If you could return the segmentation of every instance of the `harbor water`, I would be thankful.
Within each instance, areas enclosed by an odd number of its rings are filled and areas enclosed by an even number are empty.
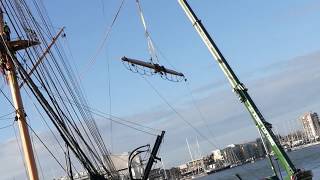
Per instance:
[[[254,163],[250,163],[220,172],[212,174],[197,179],[200,180],[239,180],[234,174],[239,174],[242,179],[247,180],[258,180],[268,176],[272,175],[272,172],[266,159],[260,160]],[[320,145],[315,145],[287,153],[297,168],[301,169],[312,170],[314,177],[313,179],[316,180],[320,179]],[[276,168],[278,167],[276,164]]]

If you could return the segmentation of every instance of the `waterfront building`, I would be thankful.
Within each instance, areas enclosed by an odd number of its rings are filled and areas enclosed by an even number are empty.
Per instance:
[[[156,169],[153,169],[150,171],[149,178],[147,179],[152,180],[166,180],[170,179],[170,180],[174,178],[171,178],[170,174],[170,170],[166,169],[158,168],[154,168]]]
[[[215,164],[216,161],[214,159],[214,154],[209,154],[211,155],[208,155],[204,157],[203,157],[205,170],[206,169],[214,167],[211,165]]]
[[[244,143],[246,144],[242,144],[240,145],[241,151],[241,152],[245,161],[251,160],[257,158],[257,154],[256,145],[255,143]]]
[[[179,168],[176,168],[174,167],[170,169],[168,175],[168,179],[173,180],[177,180],[181,179],[181,176]]]
[[[179,166],[180,172],[181,175],[183,176],[187,176],[192,175],[199,174],[203,172],[204,172],[204,159],[202,158],[194,160],[193,160]]]
[[[225,162],[232,164],[237,164],[244,161],[243,155],[241,151],[240,145],[238,144],[230,144],[232,145],[228,145],[225,149],[222,150],[223,154],[223,155]]]
[[[320,137],[320,127],[319,118],[317,114],[318,113],[309,112],[307,113],[305,113],[301,118],[300,116],[301,123],[302,121],[303,128],[306,134],[309,139],[316,139]]]
[[[155,168],[150,171],[149,178],[147,179],[152,180],[177,180],[181,179],[180,169],[178,168],[165,169],[159,168]]]
[[[219,149],[212,151],[213,157],[215,161],[224,160],[223,157],[223,155],[220,149]]]

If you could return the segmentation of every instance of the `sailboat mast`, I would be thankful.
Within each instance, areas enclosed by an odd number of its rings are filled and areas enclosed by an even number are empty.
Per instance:
[[[1,50],[1,58],[4,63],[5,61],[5,69],[7,78],[11,92],[13,103],[16,113],[16,119],[18,124],[20,137],[22,142],[22,147],[24,155],[25,162],[28,174],[30,180],[38,180],[39,178],[33,151],[30,137],[27,123],[20,91],[19,85],[17,79],[16,70],[14,65],[12,59],[14,55],[8,46],[9,39],[6,37],[9,35],[4,32],[4,21],[3,12],[0,7],[0,35],[1,37],[0,41],[2,45]]]
[[[189,152],[190,156],[192,161],[194,161],[194,159],[189,145],[188,139],[186,137],[186,141]]]

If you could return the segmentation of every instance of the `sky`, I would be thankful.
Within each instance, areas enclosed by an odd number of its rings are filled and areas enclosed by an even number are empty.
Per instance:
[[[176,83],[166,81],[157,76],[146,77],[130,72],[121,64],[120,57],[125,56],[145,60],[149,59],[146,40],[135,2],[127,0],[103,48],[92,65],[87,65],[94,56],[121,0],[65,1],[59,0],[55,1],[43,0],[55,28],[66,26],[66,37],[63,41],[70,49],[70,59],[81,76],[81,82],[90,105],[94,108],[113,115],[157,129],[167,131],[159,154],[167,167],[176,166],[190,160],[186,144],[186,137],[194,151],[196,151],[196,138],[199,142],[201,154],[208,154],[213,150],[234,143],[245,143],[258,137],[257,131],[249,115],[231,89],[226,79],[179,5],[177,1],[141,1],[149,31],[157,49],[161,63],[184,73],[189,81]],[[274,131],[283,134],[301,128],[298,119],[303,113],[310,111],[320,112],[319,84],[320,80],[320,49],[318,33],[320,29],[320,3],[315,0],[267,1],[220,1],[204,0],[189,2],[240,79],[248,88],[250,94],[267,120],[274,125]],[[115,154],[131,150],[138,146],[153,142],[155,137],[112,123],[112,133],[110,122],[97,117],[97,122],[108,148]],[[22,160],[15,160],[20,154],[14,134],[12,129],[0,129],[0,144],[4,147],[0,149],[0,162],[11,162],[5,165],[0,165],[0,174],[5,174],[4,179],[25,176]],[[36,147],[43,170],[56,166],[39,143]],[[32,124],[42,137],[47,138],[51,148],[55,146],[46,128],[38,121],[40,117],[33,117]],[[214,145],[210,144],[183,121],[187,121],[201,131]],[[51,169],[45,173],[44,177],[53,177],[62,174]],[[165,99],[179,114],[175,113],[161,97]],[[8,103],[0,102],[1,107],[8,107]],[[25,102],[27,110],[34,111],[29,105]],[[8,121],[0,121],[1,125],[7,125]],[[10,95],[6,86],[5,91]]]

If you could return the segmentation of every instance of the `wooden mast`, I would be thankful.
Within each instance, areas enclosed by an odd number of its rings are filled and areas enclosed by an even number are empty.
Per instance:
[[[11,92],[14,106],[16,111],[16,116],[18,124],[21,139],[25,162],[29,178],[29,180],[38,180],[39,178],[33,151],[31,142],[27,123],[21,96],[20,91],[19,85],[17,79],[16,70],[12,60],[12,58],[15,58],[14,52],[21,49],[25,49],[33,45],[39,44],[38,42],[26,41],[27,40],[8,41],[6,34],[4,31],[4,25],[3,12],[0,8],[0,32],[1,38],[0,40],[1,44],[0,51],[2,62],[5,63],[4,69],[3,69],[6,73],[7,78]]]

